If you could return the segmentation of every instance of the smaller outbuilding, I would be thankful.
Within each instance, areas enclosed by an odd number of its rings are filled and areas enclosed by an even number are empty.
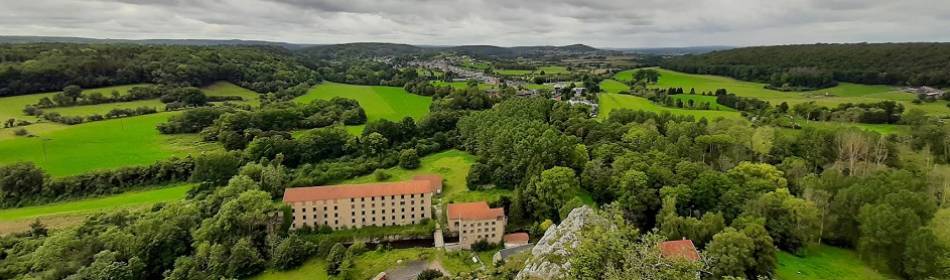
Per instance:
[[[700,260],[700,255],[698,251],[691,240],[684,239],[682,240],[668,241],[660,243],[659,245],[661,253],[665,258],[682,258],[691,261],[696,261]]]
[[[524,232],[518,232],[514,233],[506,234],[503,236],[504,248],[511,248],[523,246],[529,244],[529,235]]]

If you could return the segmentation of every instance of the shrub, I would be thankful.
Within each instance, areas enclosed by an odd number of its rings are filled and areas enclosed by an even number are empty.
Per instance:
[[[443,273],[438,270],[432,269],[424,269],[416,278],[416,280],[431,280],[438,279],[444,276]]]
[[[21,128],[14,130],[14,135],[19,136],[25,136],[29,134],[27,130],[24,128]]]
[[[384,181],[389,179],[390,177],[391,179],[391,174],[382,169],[377,169],[373,174],[374,178],[378,181]]]
[[[399,166],[405,169],[417,169],[420,165],[420,160],[417,151],[414,149],[405,149],[400,152],[399,162]]]

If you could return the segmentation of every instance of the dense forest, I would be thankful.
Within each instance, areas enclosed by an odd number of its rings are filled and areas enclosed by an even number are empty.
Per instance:
[[[836,81],[869,84],[948,86],[950,82],[950,43],[890,43],[874,44],[862,43],[860,44],[822,44],[751,47],[717,51],[699,55],[688,55],[675,57],[662,61],[661,65],[665,68],[689,73],[722,75],[744,80],[768,83],[772,88],[794,90],[811,89],[833,86]]]
[[[149,83],[191,86],[201,86],[217,81],[228,81],[261,93],[271,92],[304,83],[316,83],[320,78],[316,73],[304,66],[287,50],[277,47],[223,47],[81,44],[46,43],[42,44],[0,44],[0,96],[7,96],[41,92],[58,91],[69,85],[74,85],[86,88],[139,83]]]

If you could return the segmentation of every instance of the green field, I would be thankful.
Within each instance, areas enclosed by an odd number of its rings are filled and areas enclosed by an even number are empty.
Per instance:
[[[386,270],[397,268],[410,261],[421,260],[432,262],[437,262],[450,273],[466,272],[473,271],[482,265],[474,263],[470,260],[471,254],[467,252],[457,253],[445,251],[433,248],[410,248],[408,249],[396,249],[381,251],[369,251],[355,257],[350,279],[369,279]],[[298,268],[287,271],[279,271],[269,270],[252,278],[256,280],[288,279],[292,280],[301,279],[313,279],[317,280],[330,279],[326,272],[326,261],[319,258],[312,258]]]
[[[420,167],[414,170],[406,170],[398,167],[394,167],[386,170],[392,177],[387,181],[395,181],[408,180],[417,175],[430,174],[442,175],[445,181],[443,188],[442,198],[443,202],[466,202],[483,200],[492,201],[499,199],[503,195],[510,195],[510,191],[498,189],[486,190],[471,190],[467,187],[466,178],[471,166],[475,161],[475,157],[465,152],[457,150],[450,150],[422,157]],[[341,183],[367,183],[376,181],[374,175],[367,175],[347,180]]]
[[[757,98],[768,101],[774,105],[786,102],[790,105],[812,101],[824,106],[833,107],[843,103],[870,103],[888,100],[897,101],[904,105],[906,109],[915,108],[921,109],[932,115],[949,115],[950,111],[946,106],[947,101],[939,101],[917,105],[910,102],[916,99],[915,95],[903,92],[893,86],[881,85],[867,85],[848,83],[841,83],[836,87],[804,92],[786,92],[767,89],[760,83],[741,81],[726,77],[709,75],[699,75],[683,73],[664,69],[653,68],[660,72],[661,76],[658,83],[654,86],[659,88],[680,87],[687,91],[694,89],[698,92],[712,92],[718,89],[723,88],[736,95]],[[613,78],[622,81],[630,81],[635,70],[628,70],[617,73]]]
[[[327,269],[327,264],[325,260],[318,257],[314,257],[305,262],[298,268],[286,271],[278,271],[270,269],[250,279],[261,280],[324,280],[329,279],[326,269]]]
[[[735,109],[725,106],[718,104],[716,96],[711,96],[684,94],[678,94],[676,95],[672,95],[669,97],[676,99],[682,100],[683,103],[686,104],[688,100],[693,100],[695,105],[693,106],[701,106],[702,103],[710,103],[710,110],[723,111],[735,111]]]
[[[778,256],[778,266],[776,270],[777,280],[826,280],[836,279],[847,280],[851,279],[860,280],[897,279],[882,274],[869,267],[861,261],[856,253],[850,250],[823,245],[809,250],[807,256],[803,258],[781,251]]]
[[[162,113],[94,122],[62,127],[43,133],[37,133],[31,125],[26,128],[39,137],[17,137],[0,140],[0,165],[21,161],[32,161],[53,176],[62,176],[73,175],[97,169],[108,169],[132,165],[143,165],[176,155],[182,156],[212,149],[218,146],[211,144],[198,144],[198,135],[180,135],[172,136],[159,134],[155,127],[159,123],[166,121],[168,117],[181,112]]]
[[[366,113],[368,122],[383,119],[398,121],[406,117],[411,117],[417,121],[427,114],[432,98],[408,93],[403,88],[380,86],[365,86],[326,82],[310,89],[306,94],[295,99],[296,102],[305,103],[318,99],[330,99],[334,97],[343,97],[357,100]],[[347,127],[350,132],[358,133],[362,131],[363,126]]]
[[[624,108],[638,110],[643,110],[657,112],[668,111],[674,114],[681,115],[689,115],[698,118],[704,117],[710,120],[716,119],[720,117],[726,118],[739,119],[743,118],[738,112],[730,111],[696,110],[674,108],[670,108],[655,104],[647,99],[631,95],[611,93],[602,93],[599,98],[599,102],[601,113],[597,116],[602,119],[606,119],[612,110]]]
[[[176,184],[171,186],[154,189],[136,191],[132,191],[116,195],[55,203],[36,206],[6,209],[0,210],[0,222],[28,219],[30,220],[49,216],[86,214],[108,210],[129,208],[163,202],[173,201],[183,199],[188,191],[193,186],[190,184]]]
[[[52,96],[59,92],[50,92],[46,93],[42,93],[4,97],[0,97],[0,120],[6,120],[10,118],[23,119],[31,121],[35,121],[36,117],[25,116],[22,110],[27,105],[36,104],[41,98],[46,97],[52,98]],[[129,89],[138,86],[144,86],[147,84],[134,84],[132,85],[127,85],[107,87],[83,90],[83,94],[88,94],[93,92],[97,92],[101,93],[105,96],[109,96],[113,90],[117,91],[121,94],[126,94]]]
[[[543,67],[539,67],[535,70],[529,70],[507,69],[495,69],[495,73],[506,76],[520,76],[538,74],[543,71],[546,75],[553,74],[565,74],[570,72],[566,67],[560,66],[545,66]]]
[[[468,82],[464,81],[451,82],[441,81],[431,81],[432,85],[438,87],[451,87],[458,90],[461,89],[468,89]],[[494,86],[484,83],[479,83],[478,86],[479,89],[484,90],[492,88]]]
[[[115,195],[33,206],[0,210],[0,234],[27,230],[30,223],[37,219],[41,220],[45,224],[51,227],[67,226],[79,222],[87,215],[104,211],[145,207],[156,203],[176,201],[184,198],[192,185],[188,184],[176,184],[169,186],[153,189],[133,191]]]
[[[239,96],[243,98],[243,100],[235,103],[245,103],[254,106],[258,106],[260,103],[260,94],[251,90],[239,86],[229,82],[217,82],[200,89],[208,96]]]

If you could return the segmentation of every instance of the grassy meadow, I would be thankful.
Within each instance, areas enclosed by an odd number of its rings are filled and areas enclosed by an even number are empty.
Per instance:
[[[146,190],[132,191],[115,195],[60,202],[42,205],[0,210],[0,234],[19,231],[28,229],[28,224],[37,219],[52,226],[63,225],[80,221],[86,216],[98,212],[122,209],[127,209],[150,206],[156,203],[176,201],[184,198],[193,185],[189,184],[175,184],[168,186]]]
[[[334,97],[342,97],[356,100],[365,110],[368,122],[383,119],[398,121],[406,117],[411,117],[417,121],[426,114],[431,103],[431,98],[408,93],[403,88],[382,86],[365,86],[326,82],[309,89],[308,93],[295,99],[296,102],[305,103],[318,99],[330,99]],[[347,127],[348,131],[355,133],[362,133],[363,125]]]
[[[687,91],[692,88],[699,92],[712,92],[719,88],[723,88],[739,96],[753,97],[768,101],[774,105],[786,102],[790,105],[813,101],[820,105],[831,107],[844,103],[870,103],[888,100],[897,101],[904,105],[906,109],[917,108],[921,109],[932,115],[950,115],[950,109],[946,107],[947,101],[940,101],[918,105],[910,102],[917,98],[914,94],[906,93],[895,87],[886,85],[868,85],[849,83],[841,83],[837,86],[813,91],[799,92],[787,92],[772,90],[764,88],[765,84],[759,83],[742,81],[722,76],[689,74],[658,68],[654,68],[662,75],[655,87],[663,88],[672,87],[680,87]],[[622,81],[630,81],[635,70],[628,70],[617,73],[613,78]]]
[[[26,128],[39,137],[18,137],[0,140],[0,165],[21,161],[31,161],[53,176],[68,176],[99,169],[108,169],[132,165],[144,165],[173,156],[181,156],[217,148],[212,144],[200,144],[198,135],[161,135],[155,128],[157,124],[164,122],[171,116],[180,112],[167,112],[155,114],[93,122],[69,126],[39,134],[29,126]]]
[[[623,94],[611,93],[602,93],[599,98],[600,112],[598,117],[602,119],[606,119],[612,110],[624,108],[630,109],[652,111],[657,112],[668,111],[674,114],[681,115],[690,115],[699,118],[705,117],[711,121],[720,117],[725,118],[739,119],[743,117],[737,112],[733,111],[697,110],[674,108],[670,108],[655,104],[647,99],[636,96]]]
[[[155,128],[157,124],[164,122],[171,116],[181,112],[162,112],[162,113],[69,125],[47,122],[40,122],[22,127],[35,137],[13,136],[14,128],[0,129],[0,165],[21,161],[32,161],[53,176],[68,176],[99,169],[108,169],[132,165],[144,165],[173,156],[181,156],[218,148],[211,143],[201,143],[196,135],[161,135]],[[46,109],[66,115],[75,115],[104,114],[114,108],[136,108],[142,106],[154,107],[160,110],[164,109],[164,104],[157,99]],[[35,94],[0,98],[0,119],[14,118],[36,121],[36,118],[23,115],[22,110],[23,106],[36,103],[40,98],[54,95],[55,93]],[[257,93],[226,82],[218,82],[202,89],[208,96],[242,96],[248,104],[259,104],[259,99]],[[139,85],[118,86],[84,90],[85,94],[92,92],[99,92],[108,95],[114,90],[124,94],[131,88]]]
[[[859,256],[854,251],[823,245],[809,250],[807,256],[800,257],[781,251],[778,255],[778,265],[776,269],[776,277],[780,280],[830,280],[834,279],[847,280],[873,280],[898,279],[879,273],[860,260]]]
[[[671,98],[681,100],[685,104],[690,100],[694,101],[695,106],[699,106],[703,103],[710,103],[710,110],[723,111],[736,111],[735,109],[725,106],[718,104],[716,96],[707,96],[696,94],[678,94],[670,96]]]
[[[414,170],[407,170],[397,167],[384,170],[392,176],[386,181],[395,181],[408,180],[417,175],[437,174],[444,178],[442,201],[447,203],[456,202],[466,202],[483,200],[492,201],[499,199],[502,195],[511,195],[510,191],[498,189],[484,190],[470,190],[467,185],[466,177],[472,165],[475,161],[475,156],[459,150],[450,150],[422,157],[420,167]],[[344,181],[340,183],[365,183],[376,182],[375,177],[371,174]]]
[[[565,74],[570,72],[566,67],[562,66],[542,66],[544,67],[539,67],[535,70],[506,69],[495,69],[495,73],[506,76],[517,76],[532,75],[536,74],[540,75],[542,71],[546,74]]]

